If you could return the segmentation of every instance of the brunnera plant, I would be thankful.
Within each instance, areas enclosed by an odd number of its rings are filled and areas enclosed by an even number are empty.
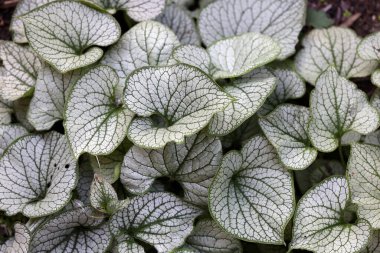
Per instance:
[[[380,68],[380,32],[361,38],[348,28],[301,29],[306,25],[306,0],[58,0],[20,0],[10,26],[14,41],[0,41],[0,253],[30,252],[209,253],[277,252],[358,253],[380,253]],[[356,84],[356,78],[366,81],[369,88],[364,90]]]

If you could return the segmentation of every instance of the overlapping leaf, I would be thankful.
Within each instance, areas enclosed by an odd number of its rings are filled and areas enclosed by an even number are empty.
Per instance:
[[[28,41],[25,34],[25,30],[24,25],[20,17],[21,16],[43,5],[53,1],[54,0],[21,0],[17,5],[13,14],[13,15],[9,29],[12,33],[13,41],[17,43],[27,43]]]
[[[223,111],[216,113],[210,122],[209,131],[212,135],[225,135],[233,131],[247,119],[253,115],[261,106],[274,89],[276,83],[276,79],[268,70],[261,68],[234,80],[230,84],[224,85],[223,90],[233,98],[233,100]]]
[[[29,48],[18,45],[13,42],[5,41],[0,41],[0,58],[4,65],[6,71],[5,75],[0,77],[0,84],[1,82],[0,90],[1,98],[12,101],[16,100],[30,93],[35,85],[38,71],[41,67],[41,62],[34,52]]]
[[[376,130],[380,122],[377,110],[368,103],[366,94],[358,89],[355,84],[340,76],[334,68],[330,67],[319,77],[316,83],[316,87],[312,92],[310,96],[311,116],[312,118],[309,127],[309,135],[314,147],[323,152],[330,152],[336,149],[341,142],[343,136],[351,131],[354,131],[361,134],[367,134]]]
[[[15,232],[14,236],[9,239],[2,245],[0,245],[0,251],[4,253],[28,253],[29,251],[29,245],[31,236],[29,230],[25,225],[20,223],[16,223],[14,227],[15,231]]]
[[[1,87],[0,89],[0,124],[7,124],[11,123],[11,114],[13,110],[11,107],[11,103],[8,101],[1,98],[2,96]],[[1,76],[0,78],[1,80]]]
[[[221,0],[210,4],[201,12],[199,22],[200,31],[203,42],[207,45],[221,39],[249,32],[255,32],[264,34],[270,36],[280,44],[281,48],[281,53],[280,58],[284,59],[295,52],[295,46],[298,40],[298,35],[305,21],[306,9],[306,2],[302,0],[285,0],[281,1],[273,0]]]
[[[231,151],[224,156],[221,166],[209,190],[209,206],[210,212],[213,217],[224,229],[235,237],[243,240],[263,243],[280,244],[284,244],[284,230],[292,215],[295,203],[292,178],[290,174],[281,164],[273,147],[263,136],[256,136],[251,139],[245,144],[240,152],[236,151]]]
[[[125,92],[125,100],[128,107],[139,116],[133,120],[128,130],[128,137],[136,145],[148,148],[161,148],[167,143],[172,141],[179,143],[184,141],[185,136],[189,136],[198,132],[208,124],[213,115],[217,112],[222,110],[230,103],[230,99],[211,79],[198,69],[187,65],[180,64],[167,67],[152,67],[142,68],[131,74],[127,81],[127,86]]]
[[[364,144],[353,144],[351,148],[351,152],[347,169],[347,173],[349,181],[349,184],[352,196],[352,202],[358,204],[359,208],[358,211],[360,216],[368,220],[374,229],[380,229],[380,210],[379,212],[380,204],[380,186],[379,188],[380,180],[380,147]]]
[[[366,220],[362,219],[352,220],[354,216],[348,209],[350,199],[348,185],[346,179],[342,177],[331,177],[315,187],[303,196],[298,204],[295,216],[293,231],[293,238],[289,248],[294,249],[302,249],[319,253],[338,253],[357,252],[364,248],[368,243],[371,235],[371,226]]]
[[[36,130],[49,130],[54,124],[56,122],[63,119],[64,111],[64,106],[69,88],[79,77],[82,71],[73,71],[66,74],[62,74],[53,69],[52,67],[44,66],[38,73],[34,95],[30,103],[27,117]]]
[[[175,248],[181,246],[184,242],[186,238],[191,232],[193,228],[193,222],[196,217],[201,214],[200,210],[185,202],[171,194],[167,193],[149,193],[144,195],[133,198],[128,206],[118,211],[110,220],[110,228],[112,233],[116,238],[119,244],[118,247],[120,252],[120,247],[130,249],[134,248],[135,250],[130,252],[140,252],[136,249],[141,249],[134,239],[138,239],[154,246],[158,253],[169,252]]]
[[[128,126],[134,114],[122,103],[123,99],[122,91],[124,86],[119,83],[119,79],[115,71],[107,66],[99,66],[92,69],[79,79],[72,88],[70,92],[65,110],[65,126],[68,138],[75,157],[79,157],[82,153],[87,152],[91,154],[98,155],[111,154],[125,138]]]
[[[369,243],[360,253],[379,253],[380,251],[380,230],[378,230],[374,232],[372,237]]]
[[[75,1],[58,1],[42,6],[22,17],[25,27],[26,34],[30,44],[39,56],[63,73],[93,64],[101,58],[103,54],[103,50],[99,47],[109,46],[118,40],[121,32],[120,27],[116,20],[111,16],[101,13]]]
[[[380,69],[378,69],[374,71],[371,76],[371,82],[378,87],[380,87]]]
[[[65,211],[55,216],[50,217],[47,221],[38,228],[32,238],[30,249],[30,253],[51,252],[96,252],[100,253],[105,252],[111,241],[111,235],[107,224],[102,217],[95,213],[90,209],[92,208],[85,206]]]
[[[130,149],[126,155],[123,162],[120,179],[127,190],[135,194],[141,194],[149,190],[156,178],[163,177],[168,177],[172,180],[178,181],[184,190],[185,199],[197,205],[207,206],[208,189],[221,161],[222,155],[222,147],[219,139],[207,136],[203,133],[185,138],[185,144],[168,143],[164,148],[156,150],[145,149],[135,146]]]
[[[130,30],[121,37],[117,44],[109,49],[100,63],[110,66],[116,70],[122,83],[124,84],[126,79],[129,74],[136,69],[147,66],[167,66],[176,62],[170,58],[174,48],[180,45],[177,37],[169,28],[164,25],[154,21],[146,21],[133,26]]]
[[[1,157],[5,149],[14,141],[18,138],[23,136],[27,134],[28,132],[25,128],[20,125],[14,124],[10,124],[8,125],[0,125],[0,157]]]
[[[159,15],[155,20],[156,20],[172,29],[182,44],[200,45],[200,39],[195,26],[194,22],[187,12],[179,6],[175,4],[171,4],[166,6],[162,14]]]
[[[305,107],[291,104],[285,104],[280,106],[274,111],[265,117],[259,120],[260,125],[268,139],[276,149],[282,162],[289,168],[299,170],[307,168],[316,158],[318,153],[316,149],[312,146],[307,133],[307,129],[309,120],[309,109]]]
[[[58,211],[68,202],[71,197],[71,192],[75,187],[77,178],[76,163],[71,154],[65,137],[55,132],[50,132],[44,135],[29,135],[19,139],[11,145],[3,155],[0,161],[0,209],[6,211],[7,215],[13,215],[20,212],[29,217],[40,217],[48,215]]]
[[[333,27],[326,29],[316,29],[312,31],[303,39],[302,44],[304,48],[297,54],[295,62],[297,70],[305,80],[312,84],[315,84],[319,75],[331,66],[335,67],[340,75],[347,78],[368,76],[373,72],[377,65],[376,61],[368,61],[360,58],[357,53],[357,48],[361,40],[353,31],[347,28]]]

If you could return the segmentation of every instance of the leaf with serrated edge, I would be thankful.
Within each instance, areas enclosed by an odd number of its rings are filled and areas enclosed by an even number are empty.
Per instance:
[[[213,217],[224,229],[235,237],[242,240],[262,243],[281,244],[285,243],[283,238],[285,228],[293,213],[295,203],[294,196],[293,183],[291,175],[281,164],[273,147],[265,137],[261,136],[255,136],[244,145],[241,151],[231,151],[224,156],[219,170],[209,190],[209,206],[210,212]]]
[[[184,243],[185,239],[192,231],[194,219],[201,214],[201,211],[193,206],[173,195],[168,193],[150,193],[133,198],[128,206],[120,210],[113,215],[110,221],[110,226],[111,232],[116,238],[123,235],[127,230],[129,236],[141,240],[154,246],[158,253],[162,253],[169,252]]]
[[[145,21],[134,26],[123,35],[118,42],[107,51],[102,59],[101,63],[109,66],[115,69],[120,79],[120,82],[124,84],[126,79],[131,73],[133,71],[139,68],[149,66],[167,66],[176,62],[170,58],[174,48],[181,44],[175,34],[167,27],[159,22],[151,21]]]
[[[380,184],[380,178],[379,174],[380,170],[380,147],[366,144],[353,144],[351,147],[351,151],[347,168],[347,174],[353,203],[358,204],[359,208],[359,215],[368,220],[374,229],[380,229],[380,187],[377,186]]]
[[[296,170],[301,170],[307,168],[316,158],[318,153],[316,149],[312,147],[307,133],[307,129],[309,120],[309,108],[301,106],[289,104],[285,104],[279,106],[271,113],[265,117],[259,119],[260,126],[268,139],[276,149],[282,162],[283,162],[286,167]]]
[[[101,13],[75,1],[58,1],[43,6],[32,11],[22,17],[25,27],[27,37],[31,46],[39,56],[63,73],[93,64],[101,58],[103,54],[103,50],[98,47],[103,47],[111,45],[119,39],[121,32],[120,26],[113,17],[103,13]]]
[[[14,237],[12,237],[5,242],[5,243],[6,244],[0,245],[0,251],[4,253],[28,253],[29,251],[29,245],[31,237],[30,231],[29,230],[25,225],[20,223],[16,223],[14,226],[15,232]]]
[[[210,122],[209,127],[209,134],[221,136],[230,133],[243,123],[247,119],[253,115],[262,105],[275,87],[276,79],[269,71],[263,68],[252,71],[252,72],[236,79],[232,80],[231,83],[223,86],[223,90],[233,98],[233,100],[223,111],[216,113]]]
[[[170,5],[166,6],[162,14],[159,15],[155,20],[167,26],[172,29],[182,44],[200,45],[200,39],[196,29],[195,24],[193,20],[185,10],[175,4]]]
[[[65,127],[70,145],[76,158],[78,158],[82,153],[87,152],[94,155],[103,155],[112,153],[120,144],[124,139],[126,135],[128,126],[133,117],[133,113],[122,103],[123,97],[122,93],[123,85],[119,83],[119,79],[115,71],[111,68],[107,66],[99,66],[92,69],[80,78],[74,85],[69,94],[65,110]]]
[[[214,72],[216,71],[215,67],[211,62],[211,60],[209,55],[205,48],[193,45],[184,45],[176,48],[173,52],[173,57],[178,61],[176,62],[187,64],[198,68],[205,72],[207,74],[211,76],[213,76]]]
[[[63,119],[64,107],[69,87],[81,76],[81,71],[73,71],[66,74],[62,74],[53,69],[52,67],[44,66],[38,73],[36,85],[33,98],[31,100],[27,116],[28,119],[35,129],[41,131],[50,129],[54,124],[56,122]]]
[[[345,209],[348,205],[350,199],[348,185],[346,179],[342,177],[330,177],[309,191],[302,197],[297,206],[293,230],[293,238],[289,248],[294,249],[302,249],[319,253],[338,253],[357,252],[364,248],[368,243],[372,232],[370,225],[366,220],[360,218],[353,224],[345,222],[342,216],[345,216]]]
[[[343,135],[348,132],[355,131],[361,134],[367,134],[375,131],[378,127],[380,122],[377,110],[369,104],[366,94],[357,88],[356,85],[343,77],[339,76],[338,72],[333,67],[329,67],[318,79],[316,85],[310,96],[311,118],[308,130],[313,146],[323,152],[332,152],[338,147]]]
[[[14,141],[20,137],[21,137],[28,134],[28,133],[27,129],[26,129],[20,125],[15,124],[5,125],[1,125],[0,123],[0,157],[1,157],[5,149]]]
[[[360,57],[365,60],[375,60],[380,61],[380,32],[378,32],[369,35],[362,40],[359,45],[357,50]]]
[[[126,189],[134,194],[141,194],[149,190],[156,178],[163,177],[169,177],[173,180],[176,180],[182,187],[184,191],[184,198],[190,202],[198,205],[207,206],[208,189],[221,161],[222,155],[222,148],[220,140],[213,137],[209,137],[203,133],[185,138],[185,143],[181,144],[169,143],[163,148],[157,150],[145,149],[135,146],[132,147],[125,156],[121,170],[120,179]]]
[[[369,243],[360,253],[380,253],[380,230],[378,230],[374,232],[371,239]]]
[[[212,117],[215,113],[224,109],[232,100],[217,86],[215,82],[197,68],[181,64],[171,66],[165,67],[148,67],[139,69],[129,76],[125,93],[125,100],[128,107],[139,116],[133,120],[128,130],[128,137],[134,144],[142,147],[155,149],[163,147],[167,143],[172,141],[179,143],[184,141],[185,136],[189,136],[198,132],[207,125]]]
[[[306,10],[306,1],[302,0],[284,0],[280,1],[276,0],[220,0],[209,5],[201,12],[199,20],[199,26],[202,39],[205,44],[209,45],[214,42],[221,39],[249,32],[255,32],[264,34],[270,36],[280,44],[281,50],[280,59],[284,59],[295,52],[295,46],[298,41],[298,35],[302,28],[305,22]]]
[[[64,207],[71,197],[71,192],[75,187],[77,179],[77,175],[76,162],[70,152],[65,136],[55,132],[50,132],[44,135],[29,135],[20,138],[7,149],[0,160],[0,209],[6,211],[7,215],[13,215],[21,211],[26,217],[40,217],[52,214]]]
[[[9,29],[12,33],[12,37],[14,42],[19,43],[27,43],[28,41],[26,37],[25,32],[24,26],[22,21],[19,17],[41,6],[50,2],[55,1],[53,0],[22,0],[18,2],[18,3],[13,14]]]
[[[217,69],[213,76],[216,79],[237,77],[247,73],[258,67],[262,66],[276,59],[281,50],[278,44],[271,37],[256,33],[251,32],[218,41],[210,45],[207,49],[212,63]]]
[[[285,102],[290,99],[296,99],[302,97],[306,91],[306,87],[305,83],[298,74],[294,71],[288,66],[281,66],[268,69],[274,74],[277,79],[276,83],[276,87],[271,95],[267,99],[263,105],[258,112],[261,116],[267,114],[273,110],[279,105]]]
[[[319,75],[331,66],[335,67],[341,76],[349,78],[356,77],[364,77],[370,75],[377,66],[376,61],[365,61],[360,58],[357,53],[357,48],[361,40],[353,31],[347,28],[336,27],[332,27],[327,29],[315,29],[308,34],[302,41],[303,49],[297,53],[295,60],[295,65],[298,72],[305,80],[314,85]]]
[[[209,219],[201,219],[196,225],[194,229],[191,234],[187,237],[185,245],[191,249],[195,249],[195,252],[208,253],[216,253],[214,252],[223,253],[241,253],[243,250],[240,241],[234,238],[230,235],[221,229],[213,220]]]
[[[2,98],[8,100],[13,101],[18,99],[25,95],[32,90],[35,85],[38,71],[41,67],[41,62],[35,54],[29,47],[25,47],[18,45],[13,42],[5,41],[0,41],[0,58],[2,61],[7,72],[5,76],[1,76],[0,79],[1,86],[0,91]]]
[[[111,235],[108,227],[108,223],[104,222],[104,219],[92,211],[90,207],[86,206],[66,211],[51,217],[44,223],[40,226],[32,237],[30,253],[51,252],[91,252],[104,253],[111,242]]]
[[[118,197],[116,192],[110,183],[109,183],[102,178],[98,175],[95,174],[94,179],[91,186],[90,193],[90,202],[92,207],[101,212],[106,213],[112,214],[112,213],[117,210],[112,209],[115,208],[114,203],[118,201]]]

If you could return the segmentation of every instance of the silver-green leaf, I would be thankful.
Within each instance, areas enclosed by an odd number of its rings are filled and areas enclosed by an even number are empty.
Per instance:
[[[103,155],[112,153],[120,144],[124,139],[127,133],[128,126],[134,114],[123,104],[123,85],[119,83],[119,78],[114,70],[107,66],[99,66],[92,69],[80,78],[74,85],[69,94],[65,110],[65,127],[70,145],[76,158],[78,158],[82,153],[87,152],[94,155]]]
[[[62,73],[90,65],[99,60],[103,54],[103,50],[98,47],[103,47],[111,45],[119,39],[121,32],[120,26],[112,16],[96,11],[82,4],[75,1],[58,1],[43,6],[32,11],[22,17],[25,27],[27,37],[31,46],[40,57],[52,65]]]
[[[14,226],[15,233],[13,237],[9,238],[3,245],[0,245],[0,251],[4,253],[28,253],[29,251],[29,247],[31,236],[31,234],[28,228],[23,224],[17,222]]]
[[[0,157],[1,157],[5,149],[14,141],[20,137],[21,137],[28,134],[28,133],[27,129],[26,129],[20,125],[16,124],[2,125],[0,123]]]
[[[273,147],[265,137],[257,136],[249,140],[243,147],[241,151],[231,151],[224,156],[219,170],[209,190],[209,205],[210,213],[220,226],[235,237],[246,241],[275,244],[283,244],[285,227],[291,218],[294,210],[295,203],[293,181],[291,175],[281,164]]]
[[[129,76],[125,93],[125,100],[128,107],[139,116],[133,120],[128,130],[128,137],[135,144],[143,147],[156,149],[164,147],[166,143],[173,141],[177,143],[183,143],[185,136],[189,136],[198,132],[208,124],[214,114],[224,109],[232,100],[219,88],[215,82],[197,68],[186,65],[179,64],[167,67],[151,67],[141,68]]]

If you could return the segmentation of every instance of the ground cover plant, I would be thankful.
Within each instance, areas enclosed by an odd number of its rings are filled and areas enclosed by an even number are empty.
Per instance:
[[[306,0],[96,0],[22,0],[18,4],[11,22],[12,41],[0,41],[0,229],[0,253],[85,252],[232,253],[257,252],[380,253],[380,78],[380,32],[361,37],[348,27],[334,26],[324,14],[307,11]],[[358,85],[363,79],[371,82],[369,89]]]

